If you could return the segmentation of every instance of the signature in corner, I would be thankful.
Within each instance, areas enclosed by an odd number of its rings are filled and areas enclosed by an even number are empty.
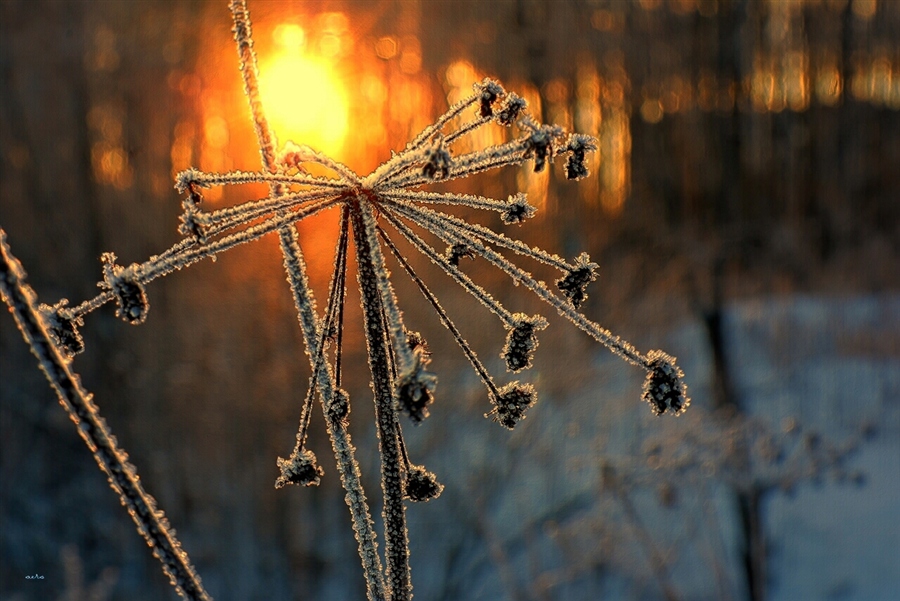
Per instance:
[[[34,574],[32,575],[27,575],[26,574],[25,579],[32,580],[44,580],[45,576],[38,574]]]

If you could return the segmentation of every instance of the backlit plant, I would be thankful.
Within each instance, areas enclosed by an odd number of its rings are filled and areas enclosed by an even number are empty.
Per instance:
[[[512,430],[538,398],[534,386],[515,381],[499,386],[428,287],[390,237],[397,235],[443,270],[501,320],[509,333],[500,353],[511,373],[530,368],[539,332],[548,326],[544,317],[510,311],[464,273],[459,264],[462,257],[486,260],[624,360],[648,371],[642,394],[655,414],[680,414],[689,404],[681,372],[672,357],[658,350],[644,354],[578,312],[598,268],[585,253],[571,261],[428,206],[462,206],[499,212],[504,224],[519,224],[536,213],[523,193],[501,200],[466,194],[424,191],[423,186],[531,161],[535,172],[544,171],[555,158],[564,156],[567,179],[587,177],[586,154],[597,150],[594,138],[536,122],[527,112],[526,101],[487,78],[370,175],[361,178],[348,167],[307,147],[290,143],[277,150],[260,102],[256,59],[245,1],[235,0],[230,4],[241,70],[262,157],[261,171],[210,173],[189,169],[177,175],[176,188],[184,195],[180,243],[140,264],[118,265],[114,253],[104,253],[100,295],[73,307],[64,299],[51,306],[38,303],[0,230],[2,293],[26,339],[58,396],[180,595],[193,599],[210,599],[156,502],[148,495],[72,368],[72,358],[85,349],[79,330],[86,315],[114,300],[117,316],[134,325],[146,321],[149,306],[145,287],[150,281],[269,234],[278,235],[313,375],[301,407],[296,445],[287,459],[279,458],[276,486],[318,484],[324,472],[305,445],[316,395],[320,399],[358,545],[369,599],[400,601],[412,597],[405,503],[435,499],[444,488],[429,470],[411,462],[403,439],[400,413],[417,425],[428,417],[438,378],[428,370],[430,351],[422,336],[406,327],[386,265],[385,255],[392,255],[452,335],[486,387],[491,408],[486,415]],[[345,297],[351,235],[354,245],[380,452],[384,531],[384,558],[380,554],[349,431],[350,398],[341,387]],[[324,315],[318,315],[294,223],[327,209],[337,210],[340,227]],[[268,183],[269,196],[220,210],[204,209],[203,189],[248,183]],[[469,152],[454,153],[454,142],[491,122],[516,130],[512,141]],[[560,271],[555,291],[497,251],[498,247]],[[448,246],[441,252],[419,235],[424,231]],[[329,175],[313,176],[305,166],[315,164]]]

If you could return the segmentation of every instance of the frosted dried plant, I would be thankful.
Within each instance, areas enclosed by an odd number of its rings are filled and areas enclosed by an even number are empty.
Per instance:
[[[500,200],[465,194],[422,191],[423,186],[530,161],[538,173],[563,154],[567,179],[586,178],[585,154],[597,150],[594,138],[533,121],[522,98],[487,79],[369,175],[362,178],[346,166],[310,148],[290,143],[278,151],[259,97],[257,64],[245,0],[230,2],[241,71],[262,158],[261,171],[206,173],[191,168],[178,174],[175,188],[184,195],[180,242],[143,263],[119,266],[113,253],[103,253],[102,293],[71,308],[65,298],[52,306],[39,304],[2,237],[2,289],[23,333],[70,416],[180,594],[191,599],[210,599],[156,502],[143,489],[135,472],[71,368],[72,358],[85,348],[78,330],[87,314],[115,300],[118,316],[132,325],[146,321],[149,306],[145,287],[150,281],[271,233],[277,233],[313,376],[301,407],[296,446],[287,459],[279,458],[276,486],[318,484],[324,472],[305,445],[315,397],[319,395],[356,537],[369,599],[398,601],[412,598],[404,501],[428,501],[439,496],[443,487],[429,470],[410,462],[398,415],[404,413],[416,425],[428,417],[437,379],[428,369],[430,351],[421,336],[405,326],[385,262],[385,254],[391,254],[436,312],[484,383],[492,408],[486,415],[512,430],[538,398],[533,385],[515,381],[499,387],[436,298],[392,240],[386,225],[440,268],[500,319],[509,332],[501,353],[511,373],[530,368],[539,333],[548,323],[542,316],[511,312],[459,268],[461,257],[483,258],[623,359],[648,371],[642,395],[655,414],[681,414],[689,404],[680,370],[672,357],[660,351],[641,352],[578,312],[598,266],[584,253],[571,262],[484,227],[423,205],[462,206],[499,212],[505,224],[519,224],[536,213],[523,193]],[[349,239],[353,237],[380,452],[384,531],[384,568],[349,431],[350,396],[341,388],[344,315]],[[339,209],[340,229],[324,316],[318,316],[295,223],[329,208]],[[202,191],[211,187],[263,182],[269,186],[269,196],[224,209],[205,211]],[[492,122],[518,131],[512,141],[471,152],[453,153],[454,142]],[[494,249],[498,247],[561,271],[556,292]],[[442,253],[425,241],[415,230],[429,232],[448,247]],[[324,167],[329,176],[311,176],[305,165]]]

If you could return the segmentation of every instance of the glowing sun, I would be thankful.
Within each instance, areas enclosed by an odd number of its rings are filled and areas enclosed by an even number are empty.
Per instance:
[[[344,86],[327,61],[307,54],[298,44],[287,47],[260,67],[260,92],[271,126],[276,133],[280,144],[288,140],[307,145],[325,153],[340,154],[348,127],[348,101]]]

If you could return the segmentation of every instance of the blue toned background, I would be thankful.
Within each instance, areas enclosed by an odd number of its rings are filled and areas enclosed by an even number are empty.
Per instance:
[[[502,2],[250,2],[263,75],[291,63],[305,70],[299,88],[288,88],[285,113],[272,120],[281,140],[314,141],[360,172],[370,170],[487,74],[529,99],[534,115],[598,137],[600,149],[588,181],[565,183],[560,160],[546,178],[515,170],[470,181],[467,191],[500,198],[523,189],[540,213],[508,233],[571,259],[586,250],[600,267],[583,312],[643,350],[662,349],[679,358],[694,402],[678,419],[655,418],[639,399],[642,373],[616,359],[483,264],[466,268],[512,310],[549,317],[529,378],[538,388],[540,401],[513,433],[482,417],[490,409],[484,389],[413,286],[395,277],[405,318],[428,339],[440,383],[431,418],[418,428],[404,424],[411,453],[447,486],[440,499],[409,508],[414,593],[426,600],[763,599],[892,600],[900,588],[900,283],[896,267],[900,253],[900,4],[885,0],[754,2],[735,0]],[[277,457],[289,454],[309,375],[276,243],[266,239],[149,285],[149,321],[138,328],[120,322],[108,307],[86,318],[86,351],[73,363],[145,482],[171,520],[213,596],[221,600],[362,599],[364,590],[356,547],[319,413],[313,414],[312,445],[327,473],[319,489],[274,489]],[[188,166],[220,171],[258,166],[224,2],[7,2],[0,3],[0,222],[43,302],[94,296],[102,251],[115,251],[123,264],[143,260],[175,243],[180,208],[172,176]],[[54,397],[9,317],[0,321],[0,600],[171,599],[174,594]],[[423,258],[411,260],[495,376],[506,382],[501,359],[504,328]],[[379,488],[363,337],[350,325],[347,355],[353,431],[370,495]],[[299,227],[320,303],[330,271],[336,215]],[[266,190],[247,186],[206,198],[215,207],[262,196]],[[352,290],[348,324],[360,323]],[[539,280],[559,277],[523,263]],[[473,212],[465,216],[493,227],[500,223]]]

